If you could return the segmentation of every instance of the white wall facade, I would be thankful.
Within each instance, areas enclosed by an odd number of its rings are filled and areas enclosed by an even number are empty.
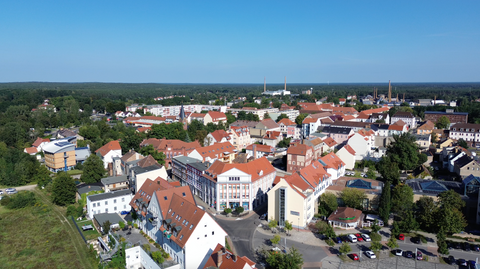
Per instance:
[[[129,204],[132,198],[132,193],[129,194],[107,199],[104,199],[96,201],[92,201],[90,200],[92,196],[102,195],[104,194],[99,194],[87,196],[87,214],[92,220],[95,214],[104,213],[119,213],[122,211],[130,211],[131,207]]]
[[[104,168],[107,169],[108,165],[108,163],[112,163],[113,161],[113,157],[117,157],[121,158],[122,157],[122,153],[120,148],[119,150],[113,150],[109,151],[106,155],[101,157],[103,161],[104,165]]]

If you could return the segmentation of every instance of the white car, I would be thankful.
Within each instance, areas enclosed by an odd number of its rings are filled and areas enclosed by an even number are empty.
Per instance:
[[[364,240],[364,241],[369,242],[371,241],[371,239],[369,235],[365,234],[361,234],[361,235]]]
[[[370,251],[365,251],[365,255],[371,259],[376,259],[376,256],[374,252]]]
[[[356,243],[357,242],[357,238],[354,234],[350,234],[347,236],[348,238],[352,243]]]
[[[403,251],[400,249],[396,249],[394,252],[396,256],[403,256]]]
[[[3,195],[4,194],[2,190],[0,190],[0,195]]]

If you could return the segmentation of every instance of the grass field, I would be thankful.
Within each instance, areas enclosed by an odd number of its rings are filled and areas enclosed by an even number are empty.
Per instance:
[[[17,210],[9,210],[0,206],[0,254],[0,268],[97,268],[89,255],[87,247],[72,222],[65,218],[63,214],[65,209],[52,205],[49,201],[46,195],[41,191],[35,190],[38,200],[37,205]]]
[[[79,175],[83,174],[83,171],[79,170],[72,169],[74,170],[69,170],[68,169],[67,174],[71,176],[75,175]]]
[[[89,240],[94,239],[100,236],[100,234],[95,228],[92,230],[86,231],[82,231],[83,235],[85,236],[86,240]],[[92,225],[93,228],[93,222],[90,220],[82,220],[80,221],[76,221],[79,228],[82,229],[82,226],[85,225]]]

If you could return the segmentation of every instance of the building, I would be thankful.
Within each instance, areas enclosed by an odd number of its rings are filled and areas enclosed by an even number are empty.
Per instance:
[[[408,130],[408,126],[403,120],[399,120],[397,121],[396,121],[388,127],[388,136],[398,135],[402,135],[402,134],[407,132]]]
[[[269,146],[276,147],[279,142],[283,140],[283,136],[280,131],[267,131],[265,135],[263,136],[262,143]]]
[[[118,190],[129,189],[128,180],[127,175],[122,175],[124,176],[115,176],[103,178],[101,179],[101,183],[103,184],[105,192],[117,191]]]
[[[249,128],[246,126],[230,126],[230,128],[228,132],[230,135],[231,142],[238,151],[240,151],[243,149],[248,145],[252,143],[250,132]]]
[[[234,254],[228,250],[222,245],[219,243],[210,256],[203,268],[204,269],[218,268],[219,269],[255,269],[255,263],[246,256],[241,257],[241,256]]]
[[[99,213],[94,216],[93,221],[94,226],[100,231],[103,232],[103,228],[104,224],[108,221],[110,224],[110,229],[119,228],[119,223],[123,221],[125,221],[117,214],[119,213]]]
[[[231,115],[237,116],[238,113],[242,111],[243,111],[246,113],[251,113],[257,115],[259,118],[259,120],[263,120],[265,115],[265,114],[278,113],[280,109],[276,108],[271,108],[259,109],[252,107],[244,107],[240,109],[232,108],[227,109],[227,112],[231,112],[233,114]]]
[[[375,145],[375,132],[372,130],[367,130],[363,129],[349,137],[347,144],[352,148],[355,153],[355,160],[359,161],[365,159],[372,159],[370,158],[377,159],[373,156]],[[351,169],[350,167],[346,169]]]
[[[44,146],[49,143],[51,142],[50,139],[47,138],[45,139],[38,137],[32,145],[32,147],[36,148],[37,152],[41,152],[42,151]]]
[[[297,124],[289,119],[285,118],[283,119],[281,119],[278,123],[280,127],[280,131],[284,137],[291,137],[294,139],[299,139],[301,136],[301,129],[297,127]]]
[[[431,134],[435,128],[435,124],[432,121],[428,120],[427,121],[420,125],[417,129],[417,134],[422,135],[424,135]]]
[[[225,124],[226,122],[227,124],[227,118],[225,114],[226,113],[215,111],[210,111],[206,114],[210,117],[212,123],[216,125],[217,125],[221,122]]]
[[[308,140],[303,140],[303,144],[307,145],[313,148],[313,159],[316,160],[320,158],[324,151],[325,146],[325,142],[320,138],[319,137]]]
[[[142,159],[146,157],[138,153],[131,149],[131,150],[124,155],[120,158],[118,157],[114,157],[113,160],[113,175],[116,176],[124,175],[128,175],[129,173],[128,169],[132,167]]]
[[[380,181],[364,178],[341,177],[336,180],[327,188],[326,192],[332,193],[339,196],[341,192],[347,188],[355,188],[360,190],[365,193],[367,198],[364,200],[362,206],[364,210],[378,209],[378,203],[383,190],[384,184]],[[343,206],[343,201],[339,199],[339,206]]]
[[[341,177],[344,176],[345,172],[345,163],[336,155],[332,152],[331,152],[319,159],[319,161],[327,172],[329,174],[332,176],[332,180],[336,180]]]
[[[448,118],[451,124],[460,123],[467,123],[468,121],[468,113],[466,112],[454,112],[453,109],[447,109],[446,112],[434,111],[425,111],[424,113],[425,117],[424,115],[425,120],[429,120],[433,122],[434,123],[436,123],[440,117],[444,116]]]
[[[166,157],[165,160],[165,165],[169,168],[171,165],[171,161],[173,157],[181,155],[186,156],[190,153],[195,149],[201,147],[197,140],[189,143],[179,140],[173,140],[161,139],[151,138],[143,141],[140,145],[140,147],[145,147],[143,146],[151,145],[159,152],[164,153]]]
[[[391,124],[393,124],[398,121],[401,120],[410,128],[416,128],[416,120],[414,115],[410,112],[405,112],[399,111],[393,115],[391,120]]]
[[[356,154],[355,150],[349,145],[347,144],[342,147],[335,153],[345,164],[345,168],[351,170],[353,170],[355,167]]]
[[[480,124],[461,123],[457,123],[453,125],[451,125],[450,130],[449,138],[454,139],[452,140],[459,141],[457,140],[462,139],[465,141],[470,145],[478,145],[476,144],[480,142]]]
[[[194,158],[202,162],[206,162],[213,163],[216,159],[226,163],[232,163],[236,156],[238,151],[230,142],[225,142],[223,143],[218,143],[210,146],[202,147],[197,148],[188,154],[188,157]]]
[[[353,129],[349,128],[342,128],[338,127],[326,126],[321,131],[321,133],[327,135],[325,136],[330,137],[334,139],[336,143],[340,144],[348,140],[348,136],[349,137],[354,134],[354,133]]]
[[[54,141],[47,144],[43,146],[43,150],[45,159],[45,165],[51,172],[66,171],[75,168],[76,163],[75,144],[72,143],[74,140],[76,144],[76,137],[70,137],[68,138]]]
[[[290,222],[295,227],[304,229],[312,219],[318,208],[318,198],[325,192],[326,188],[332,184],[332,179],[331,175],[327,173],[319,161],[313,161],[310,165],[284,178],[277,178],[275,186],[268,192],[268,219],[274,219],[278,221],[279,226],[283,227],[286,221]]]
[[[347,207],[338,207],[337,210],[330,215],[327,220],[330,225],[335,228],[350,229],[354,229],[360,226],[361,219],[362,215],[362,211]]]
[[[127,269],[147,268],[152,269],[180,269],[180,265],[174,262],[167,265],[163,264],[161,266],[154,261],[150,255],[144,250],[142,246],[135,246],[125,249],[125,254],[126,258],[125,260]]]
[[[164,166],[160,164],[150,155],[145,158],[137,162],[135,166],[131,167],[129,170],[129,174],[127,175],[129,179],[129,184],[133,192],[136,193],[148,178],[155,178],[160,177],[166,179],[169,177]]]
[[[431,143],[431,134],[425,134],[421,135],[418,134],[414,135],[416,139],[416,143],[419,147],[421,149],[427,149],[430,147]]]
[[[307,166],[311,164],[314,156],[313,152],[313,148],[305,144],[296,143],[296,144],[290,146],[287,150],[287,172],[291,172],[298,171]]]
[[[256,159],[264,157],[269,157],[273,156],[275,152],[275,148],[271,146],[265,145],[255,144],[251,144],[246,147],[246,150],[247,158],[252,158]]]
[[[279,112],[273,113],[269,113],[270,117],[276,121],[281,114],[283,114],[287,115],[288,119],[289,119],[294,122],[295,120],[299,115],[300,114],[298,110],[294,109],[294,107],[292,107],[286,106],[290,108],[282,110],[282,107],[281,107]],[[281,104],[284,105],[286,104]]]
[[[223,143],[231,140],[230,136],[229,132],[228,134],[225,130],[217,130],[213,132],[208,134],[205,138],[204,141],[204,145],[207,146],[214,145],[212,144],[219,143]]]
[[[87,196],[87,214],[92,220],[95,214],[106,213],[119,213],[122,211],[130,211],[131,209],[129,204],[132,198],[132,194],[130,190],[118,190],[120,191],[115,191],[98,194],[91,195]]]
[[[276,171],[269,161],[264,157],[247,163],[235,164],[227,164],[217,160],[205,171],[203,177],[213,183],[206,187],[212,188],[205,191],[213,194],[210,201],[210,197],[206,197],[206,203],[214,206],[215,211],[221,211],[227,208],[235,208],[241,206],[246,210],[251,210],[266,202],[267,198],[266,194],[272,186]]]
[[[100,148],[95,151],[97,155],[101,158],[104,164],[104,168],[107,169],[109,164],[109,163],[113,163],[113,158],[116,157],[122,157],[122,150],[118,140],[117,142],[116,140],[114,141],[109,142]]]

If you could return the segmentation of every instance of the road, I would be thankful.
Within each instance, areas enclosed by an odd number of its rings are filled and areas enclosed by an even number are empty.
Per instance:
[[[35,189],[37,186],[37,184],[33,184],[35,185],[30,185],[15,187],[6,187],[9,188],[14,188],[18,191],[26,190],[30,190],[30,191]],[[4,191],[5,191],[6,188],[5,188],[3,189],[1,190]]]

